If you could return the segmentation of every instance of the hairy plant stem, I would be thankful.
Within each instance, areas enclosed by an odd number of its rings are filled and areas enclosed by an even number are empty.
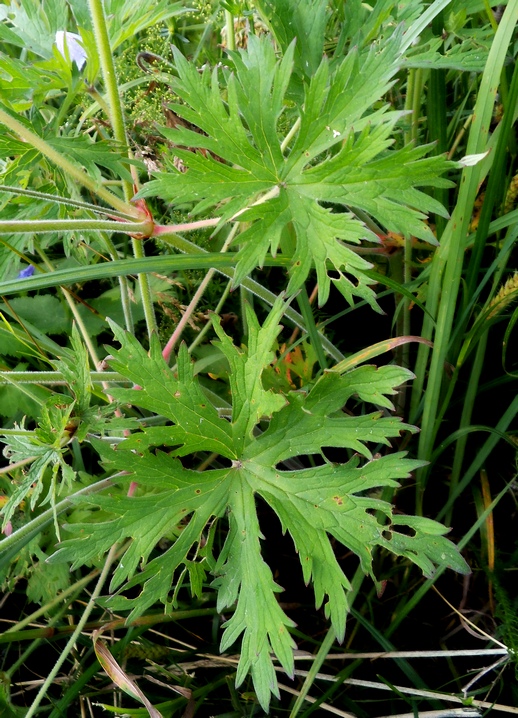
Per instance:
[[[411,282],[411,269],[412,241],[410,237],[405,237],[403,250],[399,249],[389,255],[388,259],[391,278],[403,285]],[[410,334],[410,316],[409,312],[410,300],[403,294],[396,292],[394,298],[396,325],[396,336],[400,337]],[[395,350],[395,364],[409,368],[409,344],[402,344]],[[394,402],[397,414],[403,417],[406,401],[406,386],[402,386],[399,390]]]
[[[25,371],[19,372],[13,371],[3,372],[0,372],[0,385],[11,384],[34,384],[54,386],[63,385],[67,385],[67,381],[62,373],[58,371],[39,372]],[[129,380],[116,372],[104,371],[90,371],[90,382],[101,384],[106,381],[117,382],[121,382],[131,384]],[[26,430],[8,429],[2,429],[2,433],[6,435],[13,435],[34,433]]]
[[[95,601],[100,595],[116,555],[117,544],[114,544],[107,555],[101,574],[79,621],[73,633],[59,657],[56,663],[45,680],[36,697],[24,718],[32,718],[35,714],[41,702],[58,673],[74,647],[87,622],[88,618],[95,606]]]
[[[143,306],[148,338],[157,330],[157,325],[154,311],[149,278],[146,273],[139,273],[138,277],[141,299]],[[132,247],[135,260],[144,258],[143,240],[132,238]]]
[[[163,225],[155,224],[151,236],[155,237],[170,234],[176,234],[179,232],[189,231],[204,228],[215,227],[222,222],[222,217],[217,217],[188,223],[183,223],[175,225]],[[280,191],[279,185],[274,185],[270,190],[266,192],[248,206],[240,210],[227,220],[227,222],[234,222],[249,209],[262,204],[278,196]]]
[[[121,147],[122,151],[127,154],[129,150],[122,107],[111,47],[102,0],[88,0],[97,50],[99,54],[101,69],[106,90],[109,112],[109,118],[115,138]],[[124,180],[123,185],[125,198],[128,203],[134,194],[130,181]]]
[[[110,118],[115,138],[129,158],[130,154],[119,91],[103,6],[101,0],[89,0],[89,5],[92,18],[96,45],[99,52],[100,60],[107,96],[110,113]],[[149,338],[157,328],[148,275],[139,273],[138,278],[146,325]],[[133,256],[137,259],[144,258],[144,253],[142,240],[132,237]],[[134,193],[132,185],[128,180],[123,180],[122,185],[126,202],[129,203]]]
[[[32,197],[38,199],[52,203],[63,204],[67,206],[81,208],[95,213],[108,215],[111,217],[118,217],[124,220],[130,220],[134,218],[134,214],[128,214],[128,212],[120,212],[116,210],[103,207],[84,201],[55,195],[25,188],[0,185],[0,192],[7,192],[15,195]]]
[[[149,221],[141,222],[120,222],[107,220],[87,219],[54,219],[52,220],[8,220],[0,221],[0,233],[10,234],[23,233],[38,233],[70,231],[92,231],[109,230],[113,232],[136,233],[146,234],[150,226]]]
[[[121,294],[121,301],[124,317],[126,330],[133,334],[134,331],[134,325],[131,304],[128,278],[125,276],[117,275]],[[118,254],[110,236],[106,233],[100,233],[101,238],[104,242],[112,260],[115,261],[118,259]]]
[[[0,468],[0,475],[9,473],[15,469],[20,468],[29,464],[37,458],[36,456],[30,456],[21,460]]]
[[[176,233],[178,232],[193,231],[197,229],[213,227],[217,226],[221,220],[221,218],[209,218],[211,219],[199,220],[194,222],[182,223],[174,225],[161,225],[155,224],[152,236],[160,236],[163,234]]]
[[[45,140],[34,133],[18,120],[0,108],[0,121],[50,160],[81,185],[103,200],[110,206],[127,216],[142,218],[142,211],[125,202],[93,180],[81,169],[49,145]]]
[[[234,29],[234,16],[230,11],[225,9],[224,13],[225,17],[225,24],[227,45],[227,49],[231,51],[236,49]]]

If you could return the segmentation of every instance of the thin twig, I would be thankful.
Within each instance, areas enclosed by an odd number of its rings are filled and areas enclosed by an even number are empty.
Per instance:
[[[447,694],[434,691],[417,689],[411,687],[395,685],[392,687],[384,683],[350,678],[343,680],[328,674],[317,673],[313,678],[331,682],[339,681],[349,685],[385,691],[392,691],[394,689],[404,694],[437,700],[441,700],[461,704],[465,702],[466,698],[461,698],[454,694]],[[490,702],[471,699],[471,706],[479,708],[486,708],[503,712],[518,714],[518,708]],[[306,671],[295,670],[293,674],[302,677],[307,677],[310,673]],[[275,670],[282,671],[280,667]]]
[[[169,340],[163,350],[162,354],[165,361],[168,362],[172,352],[186,325],[190,319],[195,309],[208,286],[216,270],[210,268],[206,275],[200,284]],[[225,253],[230,245],[238,229],[238,224],[234,224],[220,252]]]

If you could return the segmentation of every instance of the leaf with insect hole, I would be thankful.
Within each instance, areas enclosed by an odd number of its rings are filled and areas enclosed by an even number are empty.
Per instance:
[[[413,375],[399,367],[356,367],[344,373],[328,370],[306,391],[275,392],[264,387],[261,374],[274,358],[272,350],[286,304],[279,298],[262,326],[248,307],[249,347],[236,347],[213,316],[219,346],[230,366],[231,419],[223,418],[206,397],[184,346],[180,349],[174,374],[163,359],[158,341],[153,342],[149,354],[132,335],[113,325],[120,349],[112,351],[111,367],[141,389],[109,389],[116,399],[165,416],[168,425],[145,428],[114,446],[102,441],[94,442],[108,471],[126,471],[122,486],[138,481],[141,496],[89,496],[84,501],[111,518],[67,527],[80,537],[65,541],[50,561],[71,560],[73,569],[105,552],[116,542],[131,539],[112,578],[111,591],[119,593],[104,601],[114,610],[131,609],[134,618],[159,600],[168,606],[175,597],[174,580],[183,567],[193,575],[193,562],[200,562],[200,571],[213,574],[220,612],[234,609],[224,627],[221,648],[225,650],[242,638],[241,656],[237,673],[238,685],[250,671],[260,703],[267,710],[271,694],[278,695],[272,653],[290,676],[293,672],[293,640],[288,629],[294,625],[275,598],[281,590],[262,554],[262,533],[255,502],[258,496],[273,509],[284,531],[290,535],[300,560],[304,582],[313,584],[317,608],[323,605],[339,641],[344,637],[350,583],[336,559],[330,539],[339,542],[357,555],[362,569],[376,581],[372,567],[372,552],[378,544],[413,561],[430,575],[437,566],[449,566],[464,573],[469,569],[451,542],[441,536],[445,529],[434,521],[392,515],[392,506],[370,494],[375,487],[395,487],[423,462],[408,460],[402,452],[373,457],[371,448],[414,428],[378,411],[353,416],[341,411],[352,395],[390,409],[390,395]],[[179,459],[201,452],[216,453],[225,458],[227,466],[197,471],[183,465]],[[226,539],[217,556],[212,541],[214,521],[227,522]],[[329,463],[323,447],[349,450],[354,455],[343,463]],[[152,554],[163,535],[172,543],[163,553]],[[141,594],[126,599],[120,592],[141,585]],[[398,525],[409,525],[415,536],[400,533]],[[311,466],[302,457],[318,457],[321,465]]]

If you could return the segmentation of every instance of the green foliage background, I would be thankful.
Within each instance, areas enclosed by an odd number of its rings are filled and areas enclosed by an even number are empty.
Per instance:
[[[0,407],[5,464],[0,475],[2,526],[0,573],[6,593],[18,591],[27,578],[27,595],[51,624],[61,625],[89,580],[98,579],[70,640],[25,714],[30,718],[47,699],[67,710],[77,695],[52,686],[92,613],[102,633],[108,610],[138,627],[157,616],[225,615],[219,650],[240,652],[229,700],[235,716],[248,713],[236,691],[251,676],[252,713],[282,706],[276,663],[292,678],[299,631],[278,596],[282,589],[267,559],[268,531],[258,507],[266,506],[298,556],[303,582],[313,586],[315,608],[332,624],[290,714],[297,715],[316,672],[336,639],[342,643],[354,604],[377,601],[362,579],[369,575],[379,595],[390,578],[403,598],[383,635],[372,622],[370,632],[386,651],[390,636],[447,568],[466,575],[471,569],[446,535],[459,502],[470,496],[475,512],[463,527],[462,548],[480,534],[482,545],[476,560],[487,572],[490,607],[496,554],[492,509],[508,499],[513,477],[510,461],[497,490],[479,473],[501,439],[514,446],[510,427],[518,408],[515,398],[493,424],[481,428],[473,422],[490,329],[506,317],[505,348],[514,329],[517,282],[511,268],[516,237],[514,109],[518,95],[514,53],[518,2],[509,0],[500,24],[489,6],[448,0],[362,3],[315,0],[197,4],[87,0],[5,2],[0,5],[0,375]],[[205,694],[202,688],[184,686],[183,698],[153,707],[95,635],[95,656],[117,687],[143,703],[149,715],[172,715]],[[364,308],[381,314],[387,294],[394,299],[392,336],[374,337],[362,318],[359,352],[353,317]],[[38,636],[22,659],[4,662],[3,710],[19,715],[7,692],[14,675],[40,644]],[[395,509],[400,484],[415,488],[414,505]],[[490,436],[468,461],[469,436],[482,429]],[[347,576],[342,550],[358,558],[356,574]],[[512,360],[504,353],[507,369],[494,382],[514,380]],[[71,31],[63,54],[56,45],[56,31]],[[85,686],[98,669],[82,661]],[[495,584],[508,607],[511,601],[500,578]],[[423,684],[415,672],[405,670],[416,687]],[[480,215],[476,195],[485,187]],[[492,114],[499,90],[503,105]],[[205,692],[220,691],[217,679]],[[427,580],[414,576],[413,563]]]

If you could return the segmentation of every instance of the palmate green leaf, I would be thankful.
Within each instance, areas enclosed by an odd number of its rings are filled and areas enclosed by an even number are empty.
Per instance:
[[[29,297],[16,297],[9,302],[10,306],[17,316],[22,319],[27,319],[39,327],[42,332],[55,335],[67,332],[70,328],[70,319],[68,318],[66,309],[60,301],[54,295],[46,294]]]
[[[27,598],[32,602],[44,605],[51,602],[60,593],[70,585],[71,581],[71,574],[66,564],[57,564],[50,567],[45,560],[48,556],[36,545],[34,551],[38,560],[35,564],[27,583]]]
[[[246,51],[230,54],[234,72],[206,69],[201,73],[176,50],[175,62],[179,77],[172,88],[184,103],[171,106],[175,113],[202,132],[182,127],[161,130],[178,148],[171,151],[182,160],[186,172],[174,168],[145,185],[139,196],[158,195],[177,204],[193,203],[193,214],[213,210],[226,222],[240,212],[238,220],[246,223],[234,240],[240,247],[234,283],[238,283],[257,265],[261,266],[269,250],[274,256],[279,250],[291,257],[289,295],[299,290],[313,266],[318,272],[319,304],[327,301],[332,280],[350,303],[358,296],[376,306],[369,278],[363,273],[371,266],[347,244],[379,240],[353,213],[358,209],[370,215],[387,230],[436,242],[425,221],[428,211],[445,215],[445,210],[420,187],[451,185],[439,176],[452,165],[443,157],[422,158],[428,149],[408,147],[391,152],[393,126],[402,115],[383,106],[370,110],[388,91],[401,64],[402,31],[397,29],[383,45],[361,51],[354,47],[339,64],[323,59],[305,86],[303,102],[298,110],[300,125],[289,149],[283,148],[279,125],[292,72],[296,45],[292,42],[278,61],[269,38],[251,37]],[[330,264],[339,275],[331,280],[325,263]]]
[[[65,29],[67,22],[67,8],[65,3],[48,3],[42,4],[23,0],[17,3],[11,2],[7,8],[3,7],[0,12],[0,39],[34,53],[41,57],[48,57],[51,53],[56,31],[60,29]],[[8,20],[10,27],[6,24],[6,20]]]
[[[4,101],[9,101],[17,109],[32,107],[35,95],[44,97],[63,88],[63,83],[58,74],[36,65],[30,65],[26,62],[0,54],[0,92]],[[0,39],[2,34],[0,23]]]
[[[165,23],[169,19],[189,12],[189,6],[181,2],[172,2],[168,0],[160,0],[153,2],[135,4],[132,0],[110,0],[105,6],[110,38],[110,44],[113,50],[129,39],[133,38],[147,28]],[[68,0],[74,9],[79,6],[80,2]]]
[[[64,448],[70,439],[69,422],[74,406],[73,399],[63,395],[52,395],[42,407],[39,427],[33,432],[2,438],[0,433],[0,441],[6,445],[3,452],[5,457],[13,463],[31,459],[27,471],[19,483],[15,484],[7,502],[0,511],[2,518],[2,529],[7,524],[17,507],[30,495],[30,506],[32,511],[38,503],[38,500],[45,487],[44,480],[47,467],[52,467],[52,475],[48,491],[40,505],[50,501],[54,506],[57,474],[60,470],[63,480],[59,490],[70,486],[76,474],[63,458]]]
[[[127,159],[114,148],[112,143],[103,140],[94,142],[83,136],[81,137],[49,137],[45,139],[52,147],[84,167],[88,174],[100,181],[101,177],[99,166],[109,169],[117,176],[130,181],[131,177],[128,164],[139,164],[138,161]]]
[[[405,67],[432,69],[451,69],[463,72],[482,72],[486,64],[490,43],[490,38],[483,44],[483,38],[468,37],[462,43],[454,44],[443,53],[439,52],[443,42],[442,38],[434,38],[429,40],[423,48],[419,46],[409,55],[404,63]]]
[[[393,553],[408,557],[421,568],[425,575],[433,574],[436,557],[440,556],[442,564],[462,573],[465,569],[465,563],[453,544],[448,540],[444,538],[444,534],[448,533],[449,529],[436,522],[426,518],[417,516],[408,517],[395,516],[391,519],[393,526],[404,525],[415,531],[414,535],[410,535],[390,532],[381,545],[386,545]]]
[[[277,657],[287,674],[293,674],[293,641],[288,630],[293,624],[275,598],[280,590],[261,552],[262,536],[254,497],[259,496],[276,512],[283,529],[292,537],[306,583],[313,583],[317,607],[324,606],[339,641],[344,637],[350,585],[335,557],[330,538],[339,542],[357,555],[362,569],[373,577],[372,552],[378,544],[413,561],[431,576],[439,565],[466,571],[468,566],[443,535],[446,529],[432,521],[392,515],[391,505],[370,495],[371,490],[386,486],[394,487],[422,463],[405,458],[405,453],[373,455],[371,447],[388,443],[403,430],[414,430],[398,419],[375,412],[354,416],[342,410],[352,396],[388,408],[397,386],[411,378],[410,371],[396,367],[359,367],[342,375],[332,370],[325,372],[309,390],[279,394],[263,388],[262,372],[273,360],[272,347],[280,330],[279,322],[287,306],[279,298],[262,326],[248,308],[249,347],[236,347],[214,318],[219,347],[230,364],[231,420],[220,417],[203,392],[185,347],[180,350],[175,373],[164,362],[156,342],[148,355],[133,336],[114,326],[114,333],[121,346],[110,361],[113,368],[136,384],[134,389],[109,389],[117,399],[164,415],[172,424],[143,430],[111,447],[109,441],[93,441],[108,472],[128,472],[120,481],[123,489],[133,481],[139,486],[137,496],[86,497],[86,503],[100,507],[102,513],[93,512],[91,522],[67,527],[79,537],[64,542],[51,560],[71,560],[73,568],[99,557],[115,543],[131,540],[113,576],[110,590],[120,592],[141,584],[141,594],[130,599],[118,594],[103,601],[114,610],[131,609],[133,618],[160,600],[167,606],[175,601],[175,574],[187,567],[196,592],[204,572],[213,574],[220,612],[235,608],[224,627],[221,647],[224,651],[242,637],[241,657],[237,674],[238,685],[250,671],[260,704],[267,710],[271,694],[278,695],[272,653]],[[178,458],[201,452],[216,452],[229,460],[229,466],[200,472],[184,466]],[[229,522],[225,542],[219,554],[213,557],[214,520]],[[346,463],[332,464],[325,458],[325,447],[343,448],[355,453]],[[162,536],[173,542],[165,552],[156,552]],[[400,534],[397,526],[408,525],[415,535]],[[307,456],[314,456],[321,465],[308,467]],[[377,515],[385,515],[386,523],[379,522]]]

